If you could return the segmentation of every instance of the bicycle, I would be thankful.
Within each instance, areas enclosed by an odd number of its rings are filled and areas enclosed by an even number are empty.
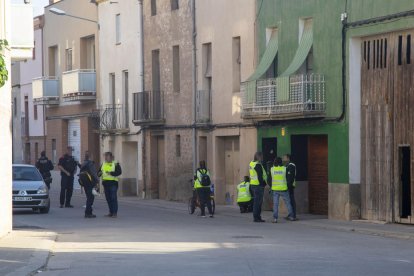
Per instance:
[[[188,200],[188,211],[190,215],[194,214],[194,213],[197,208],[201,208],[201,206],[200,201],[195,188],[193,188],[193,196],[191,196]],[[211,191],[210,196],[211,203],[212,209],[212,213],[214,216],[215,212],[215,199],[214,188],[214,184],[212,184],[210,190]],[[194,186],[193,185],[193,180],[188,181]]]

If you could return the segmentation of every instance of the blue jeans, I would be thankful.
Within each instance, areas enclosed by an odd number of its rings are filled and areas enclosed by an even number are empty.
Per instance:
[[[117,215],[118,209],[118,203],[117,196],[118,184],[117,182],[107,181],[111,183],[105,183],[106,181],[103,183],[105,193],[105,197],[109,208],[109,213],[113,215]]]
[[[273,191],[273,212],[274,210],[273,217],[276,219],[278,219],[278,213],[279,201],[279,197],[282,197],[288,210],[288,215],[289,217],[294,218],[293,213],[292,204],[291,206],[290,197],[288,191]]]

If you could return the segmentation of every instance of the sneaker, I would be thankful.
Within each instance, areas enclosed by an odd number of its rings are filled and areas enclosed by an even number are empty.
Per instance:
[[[60,208],[64,208],[64,205],[60,205]]]
[[[65,208],[74,208],[74,206],[72,205],[65,205]]]
[[[256,219],[258,220],[254,220],[254,222],[260,223],[264,223],[266,221],[262,219]]]
[[[288,216],[289,217],[285,217],[285,220],[292,221],[296,221],[296,219]]]
[[[205,215],[201,215],[202,218],[206,218],[206,216]]]
[[[273,223],[277,223],[278,221],[279,220],[275,219],[271,222]]]
[[[90,215],[85,215],[85,218],[96,218],[96,215],[92,214],[88,214]]]
[[[104,216],[106,217],[110,217],[114,216],[110,213],[106,215]]]
[[[214,218],[214,216],[213,215],[209,215],[210,218]]]
[[[114,214],[110,217],[113,218],[117,218],[117,214]]]

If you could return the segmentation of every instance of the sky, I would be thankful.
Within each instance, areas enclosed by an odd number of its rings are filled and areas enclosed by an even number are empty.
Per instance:
[[[33,4],[34,12],[34,16],[36,16],[40,15],[44,13],[44,6],[48,5],[49,4],[49,0],[31,0],[32,6]],[[24,3],[24,0],[13,0],[10,2],[17,4]]]

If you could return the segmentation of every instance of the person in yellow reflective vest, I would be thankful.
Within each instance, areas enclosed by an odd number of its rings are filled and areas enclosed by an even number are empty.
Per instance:
[[[292,207],[293,214],[293,218],[297,219],[296,212],[295,187],[296,189],[296,166],[291,160],[291,155],[286,153],[283,157],[283,162],[286,167],[286,174],[288,189],[289,194]]]
[[[240,210],[240,213],[247,213],[252,211],[253,209],[253,201],[250,190],[250,180],[249,176],[244,176],[244,181],[237,185],[237,202],[239,206]]]
[[[213,214],[211,200],[211,184],[210,173],[206,166],[206,162],[204,161],[200,161],[200,166],[196,171],[194,177],[194,187],[195,189],[200,202],[201,216],[202,217],[206,217],[205,212],[206,205],[209,212],[209,217],[213,219]]]
[[[286,167],[284,166],[281,158],[277,157],[275,161],[274,165],[271,169],[271,175],[272,183],[271,187],[273,195],[273,216],[274,218],[273,223],[277,223],[278,217],[279,198],[282,197],[288,210],[288,216],[285,218],[288,220],[294,221],[293,213],[289,195],[286,177]]]
[[[260,152],[256,152],[254,156],[254,160],[250,162],[249,167],[250,181],[250,185],[253,196],[253,218],[254,222],[265,222],[261,216],[261,210],[263,201],[264,189],[267,183],[267,174],[265,169],[262,164],[263,160],[263,154]]]
[[[115,218],[117,217],[118,209],[117,191],[118,189],[118,177],[122,174],[122,170],[120,164],[114,160],[114,155],[110,152],[106,152],[104,155],[105,162],[101,166],[98,174],[102,179],[102,184],[104,187],[105,197],[108,205],[109,211],[107,217]]]

